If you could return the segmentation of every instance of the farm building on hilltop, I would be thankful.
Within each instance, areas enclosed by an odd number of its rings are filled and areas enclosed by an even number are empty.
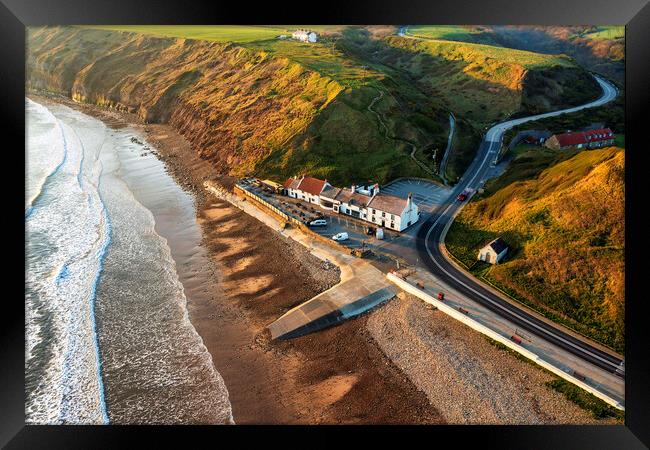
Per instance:
[[[304,42],[314,43],[317,42],[317,34],[314,32],[309,30],[303,29],[298,29],[292,33],[292,37],[297,40]]]
[[[326,181],[304,176],[300,178],[290,178],[284,184],[288,196],[309,201],[311,203],[318,204],[324,209],[329,209],[337,213],[343,214],[363,220],[401,232],[419,220],[419,211],[410,194],[406,199],[391,195],[380,193],[379,184],[371,183],[360,185],[353,184],[350,188],[339,188],[331,185]]]
[[[486,262],[492,264],[496,264],[500,262],[505,256],[508,250],[507,244],[499,237],[488,243],[479,250],[478,256],[478,260]]]
[[[597,129],[559,134],[554,135],[548,138],[545,143],[546,147],[557,150],[564,150],[572,147],[579,148],[586,148],[590,149],[614,145],[614,133],[608,128]]]

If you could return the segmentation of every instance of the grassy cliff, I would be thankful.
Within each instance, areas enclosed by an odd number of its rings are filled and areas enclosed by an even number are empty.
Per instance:
[[[393,177],[406,175],[427,176],[410,158],[405,147],[386,137],[375,116],[367,108],[383,87],[381,83],[382,74],[364,69],[356,87],[350,85],[361,70],[335,71],[335,63],[348,67],[353,65],[325,44],[313,47],[309,51],[329,52],[332,62],[327,70],[320,71],[291,57],[257,48],[210,41],[148,36],[131,32],[73,27],[34,28],[28,31],[27,68],[27,88],[59,92],[76,100],[137,113],[144,121],[169,123],[186,137],[201,156],[211,161],[219,172],[234,174],[260,173],[280,179],[302,171],[309,171],[338,183],[346,183],[354,179],[366,178],[384,182]],[[390,121],[423,145],[447,137],[443,126],[435,136],[410,119],[421,108],[425,108],[434,120],[447,121],[444,112],[432,106],[415,105],[402,107],[399,115],[393,115]],[[297,49],[306,45],[295,42]]]
[[[524,303],[552,318],[619,351],[624,349],[624,150],[615,147],[598,150],[565,152],[537,149],[518,155],[502,176],[489,182],[484,194],[477,197],[462,210],[447,235],[447,248],[474,271]],[[501,235],[512,249],[502,264],[491,266],[475,262],[478,249],[486,240]]]
[[[447,42],[443,44],[422,43],[389,35],[391,30],[382,28],[320,26],[321,38],[315,45],[274,38],[289,27],[49,27],[28,29],[27,82],[28,89],[54,91],[80,101],[133,112],[146,122],[169,123],[189,140],[200,156],[211,161],[218,172],[234,175],[255,174],[279,180],[306,171],[341,185],[364,177],[382,183],[399,176],[430,176],[409,157],[414,144],[418,160],[435,169],[434,153],[440,159],[447,140],[449,110],[456,114],[460,133],[449,161],[449,173],[461,174],[474,155],[482,125],[522,109],[546,110],[558,107],[586,75],[568,59],[492,47]],[[580,91],[586,96],[593,94],[588,85]]]
[[[625,30],[623,26],[411,26],[408,30],[409,34],[428,38],[486,44],[555,55],[566,54],[588,69],[607,76],[620,84],[624,82]]]

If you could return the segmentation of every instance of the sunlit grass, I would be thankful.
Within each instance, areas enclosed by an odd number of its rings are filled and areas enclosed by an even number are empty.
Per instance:
[[[597,31],[589,33],[585,33],[582,37],[583,37],[595,40],[610,40],[622,38],[625,36],[625,26],[599,26]]]
[[[171,37],[222,42],[233,42],[242,43],[273,39],[281,35],[290,35],[296,28],[308,28],[317,32],[334,31],[342,26],[324,25],[309,26],[301,25],[93,25],[83,27],[88,28],[133,32],[163,37]]]

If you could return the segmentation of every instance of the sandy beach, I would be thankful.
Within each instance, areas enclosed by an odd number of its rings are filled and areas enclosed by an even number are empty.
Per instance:
[[[64,98],[55,98],[57,102],[76,108],[116,128],[130,126],[139,129],[155,149],[179,184],[195,196],[198,221],[204,230],[201,248],[191,248],[182,232],[165,236],[175,257],[179,277],[185,288],[190,319],[212,356],[215,366],[227,385],[234,419],[237,424],[402,423],[444,423],[442,417],[425,396],[384,354],[367,331],[366,323],[369,316],[363,316],[322,332],[289,341],[271,342],[265,326],[294,306],[314,296],[338,282],[338,268],[323,269],[322,262],[300,245],[271,231],[263,224],[222,200],[207,196],[202,187],[203,180],[213,179],[229,187],[235,180],[217,174],[207,161],[201,160],[180,135],[166,125],[142,125],[135,116],[76,103]],[[156,230],[173,229],[164,223],[174,217],[157,216]],[[54,100],[31,95],[36,101],[47,103]]]
[[[265,326],[291,308],[337,283],[340,275],[337,268],[327,269],[301,245],[270,230],[260,222],[227,203],[206,194],[202,186],[205,180],[214,180],[229,188],[235,180],[216,172],[209,162],[201,159],[184,138],[167,125],[143,124],[134,116],[58,99],[115,127],[130,125],[141,131],[178,183],[195,196],[197,220],[204,232],[198,247],[188,244],[182,234],[167,236],[187,298],[190,319],[212,356],[213,362],[226,384],[235,422],[239,424],[309,424],[332,423],[361,424],[536,423],[611,423],[593,419],[591,415],[543,385],[551,378],[538,368],[494,347],[482,336],[412,298],[402,295],[376,310],[332,328],[288,341],[271,342]],[[515,373],[518,380],[507,380],[508,373]],[[155,226],[164,229],[169,217]],[[36,101],[49,101],[35,96]]]

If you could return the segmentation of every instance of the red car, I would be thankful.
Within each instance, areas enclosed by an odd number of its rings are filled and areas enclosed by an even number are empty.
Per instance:
[[[463,202],[461,201],[465,201],[467,197],[467,194],[463,193],[462,193],[457,196],[457,200]]]

